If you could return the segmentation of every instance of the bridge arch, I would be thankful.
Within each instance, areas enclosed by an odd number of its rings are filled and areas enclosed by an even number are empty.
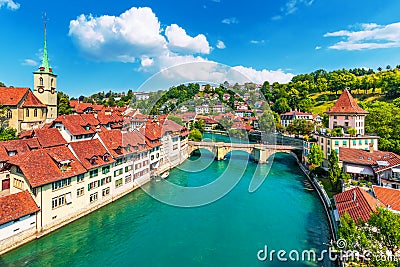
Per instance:
[[[297,156],[292,152],[297,149],[302,149],[302,147],[271,145],[249,144],[222,143],[206,142],[197,142],[189,141],[189,154],[193,153],[192,152],[201,148],[205,149],[213,153],[216,160],[223,160],[227,154],[233,151],[237,150],[246,152],[251,155],[256,162],[262,163],[266,163],[269,157],[275,153],[280,152],[287,153],[293,155],[297,160]]]

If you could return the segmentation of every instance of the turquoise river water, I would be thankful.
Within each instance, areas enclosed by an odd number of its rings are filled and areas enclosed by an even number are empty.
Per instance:
[[[266,179],[259,189],[252,193],[248,192],[249,184],[258,164],[248,162],[244,152],[233,152],[226,161],[210,161],[211,154],[202,150],[203,157],[194,156],[183,163],[182,168],[190,169],[204,162],[211,162],[207,168],[198,172],[190,173],[177,168],[171,171],[167,181],[183,186],[192,187],[204,185],[213,181],[226,170],[229,160],[236,166],[247,166],[243,177],[231,191],[219,200],[204,206],[193,208],[174,207],[155,200],[140,189],[46,236],[27,244],[0,257],[0,266],[159,266],[168,267],[189,266],[193,267],[202,266],[333,266],[332,262],[278,262],[275,256],[274,261],[259,261],[256,253],[267,245],[269,250],[274,249],[296,250],[311,249],[320,250],[325,249],[330,237],[327,219],[317,193],[303,189],[305,178],[293,157],[282,153],[276,154],[271,168]],[[150,181],[145,187],[157,190],[157,181]],[[267,168],[262,166],[257,171],[257,175],[267,175]],[[235,175],[235,167],[227,171]]]

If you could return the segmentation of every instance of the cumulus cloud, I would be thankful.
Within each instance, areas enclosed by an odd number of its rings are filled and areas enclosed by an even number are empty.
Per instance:
[[[319,50],[323,47],[320,46],[317,46],[316,45],[315,50]]]
[[[210,54],[212,50],[205,35],[199,34],[192,36],[187,33],[185,29],[176,24],[172,24],[162,29],[159,19],[149,7],[138,8],[134,7],[117,16],[111,16],[105,15],[96,17],[92,15],[81,15],[70,21],[69,35],[83,54],[95,61],[102,61],[133,62],[139,66],[135,70],[155,73],[159,71],[166,77],[172,79],[177,83],[182,79],[184,81],[217,81],[221,83],[226,80],[234,82],[233,76],[226,75],[232,70],[236,73],[243,72],[256,82],[271,81],[286,82],[290,80],[293,75],[284,73],[280,70],[276,71],[263,70],[259,71],[241,66],[227,69],[221,68],[219,64],[203,57],[207,54]],[[219,40],[215,46],[220,49],[226,48],[223,41]],[[236,18],[229,23],[237,23]]]
[[[264,69],[259,71],[250,67],[238,66],[234,67],[233,68],[249,78],[253,82],[261,84],[265,81],[269,81],[271,83],[275,82],[284,83],[288,83],[294,76],[294,74],[288,73],[283,72],[281,69],[275,70],[268,70]]]
[[[236,17],[232,17],[230,18],[226,18],[221,21],[222,23],[230,25],[228,24],[238,24],[239,22]]]
[[[0,10],[3,6],[11,10],[16,10],[20,8],[20,4],[15,2],[12,0],[0,0]]]
[[[328,47],[331,49],[342,50],[361,50],[372,49],[387,48],[400,47],[400,22],[384,25],[380,25],[373,23],[366,24],[362,24],[358,25],[358,30],[341,30],[334,32],[329,32],[324,35],[324,37],[339,37],[345,40],[344,41],[340,41]]]
[[[22,65],[27,66],[38,66],[38,62],[32,59],[25,59],[22,63]]]
[[[218,49],[225,49],[226,47],[225,43],[223,41],[219,40],[218,39],[216,46]]]
[[[185,30],[176,24],[171,25],[166,27],[165,34],[168,40],[168,45],[171,50],[175,52],[191,53],[195,53],[210,54],[210,46],[204,34],[200,34],[195,37],[188,36]]]

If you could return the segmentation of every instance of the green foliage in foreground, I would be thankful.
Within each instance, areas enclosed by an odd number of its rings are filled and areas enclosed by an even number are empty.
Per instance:
[[[345,240],[347,245],[345,250],[353,250],[362,253],[365,251],[371,251],[370,260],[364,262],[365,266],[391,267],[400,266],[400,261],[394,261],[384,256],[387,252],[394,253],[400,248],[400,216],[384,208],[378,208],[377,212],[373,214],[366,224],[362,221],[356,222],[346,213],[341,217],[338,233],[339,238]],[[359,262],[355,258],[353,262]]]

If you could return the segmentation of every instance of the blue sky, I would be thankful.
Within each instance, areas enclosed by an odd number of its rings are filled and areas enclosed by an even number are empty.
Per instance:
[[[43,45],[43,28],[42,15],[45,10],[48,18],[48,47],[50,62],[58,77],[58,89],[73,96],[111,89],[117,91],[131,89],[136,90],[148,79],[161,70],[181,63],[202,62],[207,64],[188,64],[171,75],[164,75],[166,79],[174,79],[178,82],[188,80],[223,81],[226,76],[211,65],[218,63],[233,67],[254,82],[260,83],[264,80],[286,82],[294,75],[313,71],[320,68],[328,70],[359,67],[375,68],[400,65],[400,0],[379,1],[343,0],[257,0],[239,1],[217,0],[166,1],[146,0],[141,1],[69,0],[46,1],[42,0],[0,0],[0,33],[2,37],[0,44],[1,53],[0,80],[9,85],[32,88],[33,82],[32,72],[38,68]]]

